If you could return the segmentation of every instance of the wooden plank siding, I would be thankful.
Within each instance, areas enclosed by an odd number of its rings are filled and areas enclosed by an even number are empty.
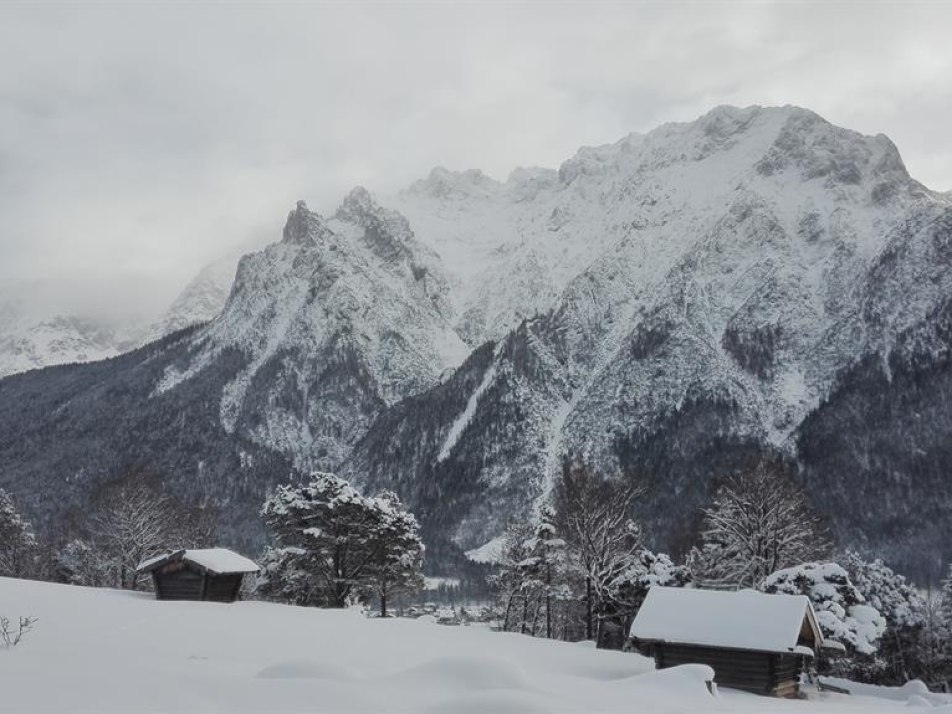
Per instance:
[[[803,655],[774,653],[661,642],[653,642],[642,650],[645,654],[653,655],[658,668],[666,668],[686,664],[702,664],[710,666],[715,671],[715,682],[721,686],[762,694],[785,697],[797,696],[799,692],[799,679],[803,665]]]
[[[242,574],[230,574],[218,575],[192,567],[188,564],[180,561],[171,563],[152,572],[154,587],[157,600],[186,600],[232,602],[237,599],[242,583]]]

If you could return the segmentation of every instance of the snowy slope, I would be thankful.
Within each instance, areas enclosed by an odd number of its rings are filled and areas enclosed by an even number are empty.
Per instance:
[[[189,326],[211,320],[219,314],[223,308],[230,292],[241,253],[233,253],[225,256],[203,267],[175,299],[164,314],[149,328],[148,339],[154,340]]]
[[[636,655],[489,631],[478,627],[446,627],[420,621],[364,619],[358,612],[321,610],[253,602],[232,604],[155,601],[148,595],[0,578],[0,612],[8,617],[26,613],[39,618],[35,629],[14,649],[0,652],[5,711],[27,714],[166,712],[266,712],[443,713],[448,714],[596,712],[690,712],[789,712],[838,714],[910,711],[904,699],[812,693],[808,701],[781,701],[724,689],[711,696],[703,681],[710,669],[693,665],[655,673],[651,660]],[[909,702],[928,707],[929,701],[919,698]],[[902,690],[881,692],[899,698]]]

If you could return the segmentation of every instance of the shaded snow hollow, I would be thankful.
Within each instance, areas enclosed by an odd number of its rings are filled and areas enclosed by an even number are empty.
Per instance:
[[[710,670],[697,665],[656,672],[646,657],[470,627],[447,627],[409,620],[368,620],[356,612],[323,610],[254,602],[232,604],[154,601],[150,595],[0,578],[0,615],[39,617],[36,627],[17,648],[0,652],[0,683],[4,691],[2,711],[20,714],[83,712],[102,714],[145,712],[374,712],[440,713],[539,712],[758,712],[838,713],[908,711],[901,702],[867,697],[823,694],[818,701],[784,702],[726,690],[713,697],[703,684]]]

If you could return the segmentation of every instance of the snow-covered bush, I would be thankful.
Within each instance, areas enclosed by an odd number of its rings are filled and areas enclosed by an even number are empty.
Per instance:
[[[853,551],[847,551],[840,560],[848,572],[850,579],[871,606],[876,608],[885,619],[886,629],[880,640],[878,651],[873,661],[857,661],[849,674],[850,678],[878,684],[901,685],[914,678],[932,679],[934,656],[930,653],[928,624],[929,619],[926,601],[906,580],[878,559],[866,561]]]
[[[917,591],[907,583],[906,578],[892,570],[879,559],[868,561],[863,559],[855,551],[847,551],[840,560],[853,584],[865,598],[868,604],[876,608],[885,619],[888,627],[892,629],[910,629],[922,627],[925,623],[925,603]]]
[[[260,594],[289,601],[343,607],[358,599],[375,595],[380,599],[382,614],[386,614],[387,599],[396,592],[421,587],[423,548],[416,519],[403,506],[394,494],[385,493],[375,497],[364,497],[345,480],[329,473],[316,473],[308,484],[281,486],[264,504],[262,514],[280,547],[265,554]]]
[[[759,585],[762,591],[768,593],[802,594],[811,600],[824,637],[842,644],[850,651],[872,656],[877,650],[879,640],[886,628],[886,621],[876,608],[867,604],[862,594],[851,581],[846,570],[836,563],[807,563],[777,571],[768,577]]]

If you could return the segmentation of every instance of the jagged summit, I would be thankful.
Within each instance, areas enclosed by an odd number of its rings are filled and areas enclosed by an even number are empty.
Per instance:
[[[320,215],[309,211],[304,200],[297,200],[295,209],[289,213],[283,232],[283,242],[300,245],[314,245],[319,236],[323,234],[325,230],[324,222]]]

